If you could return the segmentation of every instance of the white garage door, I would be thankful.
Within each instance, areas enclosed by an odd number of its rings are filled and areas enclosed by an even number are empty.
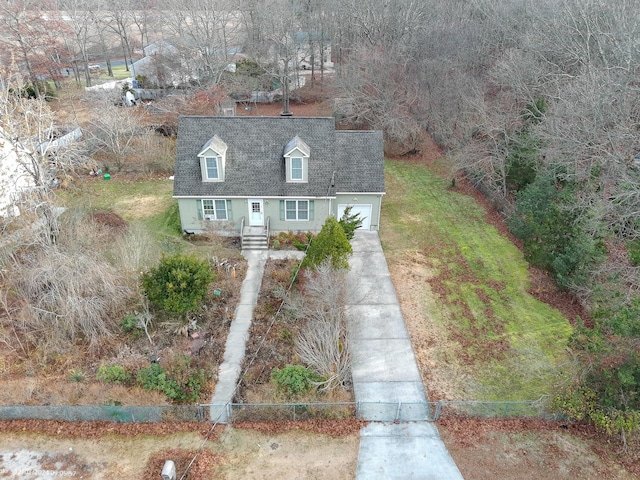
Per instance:
[[[346,208],[350,206],[351,208],[351,213],[354,214],[358,213],[363,222],[360,229],[369,230],[371,225],[371,217],[372,205],[370,204],[355,205],[339,204],[337,213],[338,215],[338,219],[342,218],[343,215]]]

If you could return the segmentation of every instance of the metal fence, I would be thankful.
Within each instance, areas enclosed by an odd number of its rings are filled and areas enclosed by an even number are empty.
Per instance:
[[[462,401],[446,401],[413,403],[391,402],[285,403],[262,404],[242,403],[230,403],[222,405],[137,406],[0,406],[0,420],[27,419],[78,421],[149,422],[199,422],[210,421],[224,423],[232,423],[236,421],[291,421],[322,418],[327,419],[359,418],[369,421],[393,422],[398,421],[437,421],[441,418],[461,416],[487,418],[529,418],[562,419],[561,415],[547,410],[543,399],[532,401],[506,402]]]
[[[178,422],[205,421],[209,420],[209,409],[199,405],[156,406],[52,406],[0,406],[0,420],[31,419],[73,421],[71,422],[86,421],[137,422]]]
[[[357,404],[350,402],[342,402],[340,403],[305,403],[269,404],[242,404],[236,403],[228,404],[227,408],[228,416],[231,424],[234,421],[269,421],[304,420],[317,418],[332,419],[338,419],[349,418],[357,416]]]
[[[268,404],[232,403],[225,405],[211,405],[212,411],[220,412],[224,408],[224,415],[212,414],[211,418],[224,416],[225,422],[242,421],[267,421],[300,420],[314,418],[325,418],[334,419],[355,417],[370,421],[394,422],[399,421],[436,421],[444,417],[465,416],[487,418],[530,418],[561,419],[559,414],[547,411],[545,400],[541,399],[532,401],[495,402],[473,401],[447,401],[414,403],[394,402],[387,403],[381,402],[304,403]]]

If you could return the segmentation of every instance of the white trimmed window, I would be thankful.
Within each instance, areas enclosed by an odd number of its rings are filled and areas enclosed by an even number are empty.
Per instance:
[[[305,221],[309,220],[309,200],[285,200],[285,219],[288,221]]]
[[[206,178],[208,180],[220,180],[220,157],[205,157],[204,160],[205,164]]]
[[[197,156],[199,159],[202,178],[202,182],[223,182],[225,175],[224,171],[227,147],[226,143],[216,135],[215,135],[204,144]]]
[[[290,162],[291,168],[290,177],[292,181],[304,181],[303,168],[303,159],[300,157],[292,157]]]
[[[227,203],[225,199],[220,200],[216,199],[202,199],[202,208],[203,218],[206,220],[227,220],[228,218]]]
[[[308,181],[309,170],[310,148],[302,139],[296,136],[288,142],[284,149],[284,157],[286,169],[286,181],[293,183],[307,183]]]

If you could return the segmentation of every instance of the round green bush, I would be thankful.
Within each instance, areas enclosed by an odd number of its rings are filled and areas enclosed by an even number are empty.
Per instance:
[[[170,313],[183,314],[196,309],[205,297],[210,283],[215,279],[208,263],[192,256],[173,255],[171,256],[163,256],[158,266],[143,275],[142,280],[143,289],[150,302],[160,308]]]

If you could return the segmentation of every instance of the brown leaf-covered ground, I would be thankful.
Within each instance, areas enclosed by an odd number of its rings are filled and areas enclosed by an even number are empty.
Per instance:
[[[547,421],[534,419],[505,419],[445,418],[438,422],[439,431],[460,471],[467,480],[519,479],[536,480],[543,478],[556,479],[628,479],[640,477],[640,466],[637,449],[629,452],[624,452],[616,441],[584,424]]]

